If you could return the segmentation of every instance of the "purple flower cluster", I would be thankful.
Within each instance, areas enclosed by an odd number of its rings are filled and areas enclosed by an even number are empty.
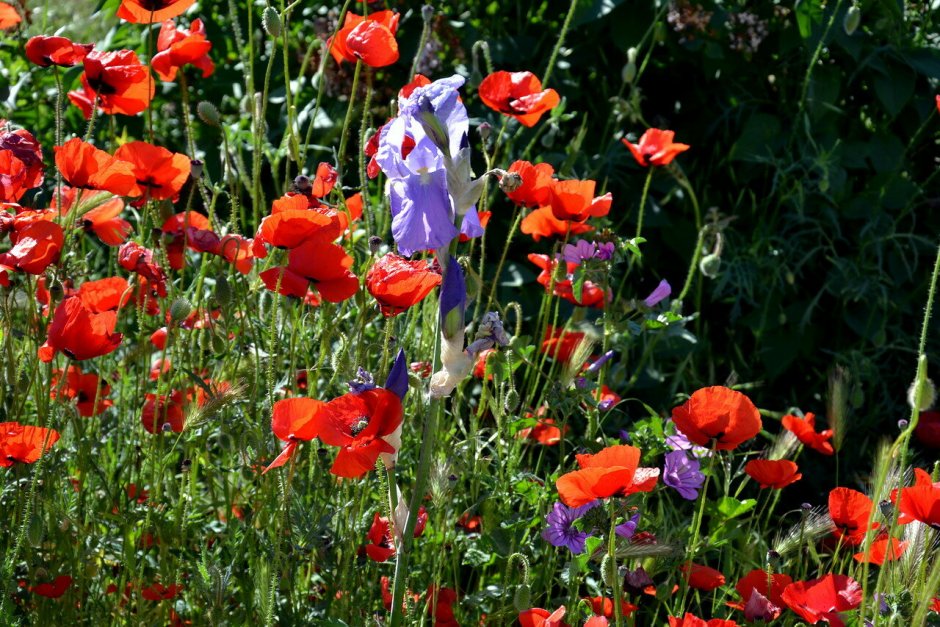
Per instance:
[[[580,240],[574,244],[566,244],[561,255],[564,260],[569,263],[579,264],[587,260],[597,259],[602,261],[611,260],[615,249],[614,243],[608,242],[599,244],[585,240]]]

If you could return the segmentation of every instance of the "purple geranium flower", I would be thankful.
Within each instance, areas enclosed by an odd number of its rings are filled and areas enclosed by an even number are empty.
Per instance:
[[[598,505],[601,501],[595,501],[573,509],[561,503],[555,503],[552,510],[546,517],[547,527],[542,533],[542,537],[552,545],[558,547],[565,546],[574,554],[581,554],[585,549],[585,542],[591,533],[574,528],[574,523],[586,513]]]
[[[684,499],[695,500],[698,496],[698,491],[704,483],[705,477],[699,470],[700,466],[698,461],[689,457],[684,451],[678,450],[666,454],[663,475],[663,480],[666,485],[676,490]]]
[[[711,456],[711,450],[705,447],[694,445],[682,432],[676,431],[673,435],[667,436],[665,440],[666,445],[675,451],[681,450],[690,452],[696,458],[701,459]],[[670,424],[674,424],[669,421]]]
[[[649,296],[644,299],[644,304],[648,307],[652,307],[671,295],[672,289],[669,283],[664,278],[658,285]]]
[[[625,522],[615,527],[615,532],[617,536],[627,539],[632,538],[636,531],[640,518],[640,513],[638,512],[632,516]]]
[[[362,367],[358,367],[356,378],[348,382],[351,393],[360,394],[369,390],[375,389],[376,387],[373,375]]]

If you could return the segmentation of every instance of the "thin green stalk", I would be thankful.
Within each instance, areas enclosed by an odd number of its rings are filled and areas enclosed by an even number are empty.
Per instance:
[[[340,176],[342,176],[343,166],[342,166],[346,151],[353,114],[355,108],[356,94],[363,65],[362,60],[357,60],[347,109],[343,125],[342,134],[337,159],[337,165],[340,172]]]
[[[705,504],[707,500],[707,490],[712,478],[717,457],[717,440],[711,448],[711,453],[708,467],[705,475],[706,479],[699,497],[699,507],[694,516],[692,527],[692,536],[688,546],[688,558],[685,563],[687,573],[691,573],[692,562],[698,549],[699,537],[702,522],[704,515]],[[688,581],[688,577],[685,577],[681,586],[681,594],[679,603],[676,610],[676,615],[681,616],[685,608],[689,588]]]
[[[577,8],[578,0],[571,0],[570,6],[561,30],[558,34],[558,38],[549,59],[546,70],[541,80],[543,89],[547,88],[556,60],[571,24],[572,20]]]
[[[642,191],[638,215],[635,238],[639,238],[642,234],[642,230],[646,203],[649,189],[654,170],[654,167],[649,167]]]

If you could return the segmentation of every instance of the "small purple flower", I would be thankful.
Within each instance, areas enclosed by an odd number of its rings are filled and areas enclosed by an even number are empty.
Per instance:
[[[597,251],[596,243],[585,240],[580,240],[573,244],[565,244],[563,251],[563,257],[565,261],[570,263],[579,264],[583,261],[593,259]]]
[[[644,299],[644,304],[648,307],[652,307],[671,295],[672,289],[669,283],[664,278],[658,285],[649,296]]]
[[[609,350],[602,355],[587,368],[587,372],[592,374],[598,372],[604,364],[612,358],[616,354],[614,350]]]
[[[605,242],[597,245],[597,251],[594,256],[599,260],[604,261],[610,260],[613,256],[615,249],[615,244],[612,242]]]
[[[631,437],[628,431],[621,429],[619,432],[619,437],[621,441],[628,444],[632,442]]]
[[[361,394],[376,387],[373,375],[361,367],[358,367],[356,378],[348,382],[349,387],[351,392],[357,394]]]
[[[541,533],[544,540],[557,547],[565,546],[574,554],[581,554],[585,549],[585,541],[591,536],[590,532],[580,531],[573,526],[575,522],[590,510],[599,505],[601,501],[594,501],[580,507],[571,508],[561,503],[555,503],[552,510],[546,515],[547,528]]]
[[[628,570],[624,578],[623,584],[625,591],[634,594],[642,593],[648,586],[652,586],[654,582],[641,565],[634,570]]]
[[[682,432],[676,431],[673,435],[667,436],[665,440],[666,445],[675,451],[681,450],[690,452],[696,458],[700,459],[709,457],[711,454],[711,450],[705,447],[694,445]]]
[[[627,521],[615,527],[615,531],[616,535],[625,539],[629,539],[632,538],[636,531],[640,518],[639,511]]]
[[[663,480],[666,485],[675,489],[685,500],[695,500],[698,496],[698,492],[705,480],[704,475],[699,471],[700,465],[697,460],[689,458],[684,451],[674,451],[666,454],[663,475]]]

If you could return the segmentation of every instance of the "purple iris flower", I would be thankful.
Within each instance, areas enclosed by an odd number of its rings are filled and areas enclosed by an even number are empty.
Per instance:
[[[615,527],[615,532],[617,536],[627,539],[632,538],[636,531],[640,518],[640,513],[638,512],[632,516],[625,522]]]
[[[558,547],[566,546],[573,554],[581,554],[585,549],[585,541],[591,536],[590,532],[580,531],[573,526],[575,522],[590,510],[599,505],[600,501],[594,501],[585,505],[575,508],[571,508],[561,503],[555,503],[552,510],[546,517],[547,527],[542,533],[542,537],[552,545]]]
[[[408,376],[408,366],[404,352],[401,348],[390,370],[384,388],[394,393],[403,401],[408,388],[409,381]]]
[[[666,485],[675,489],[685,500],[695,500],[698,496],[698,491],[704,483],[705,479],[704,475],[699,471],[700,465],[698,461],[689,457],[684,451],[678,450],[666,454],[663,475],[663,480]]]
[[[671,295],[672,289],[669,283],[664,278],[647,298],[645,298],[643,302],[648,307],[652,307]]]
[[[466,302],[466,285],[462,268],[458,262],[453,257],[449,257],[444,270],[440,296],[439,308],[442,332],[446,338],[454,338],[459,332],[461,338],[465,325],[464,321]],[[463,347],[461,339],[461,349]]]

